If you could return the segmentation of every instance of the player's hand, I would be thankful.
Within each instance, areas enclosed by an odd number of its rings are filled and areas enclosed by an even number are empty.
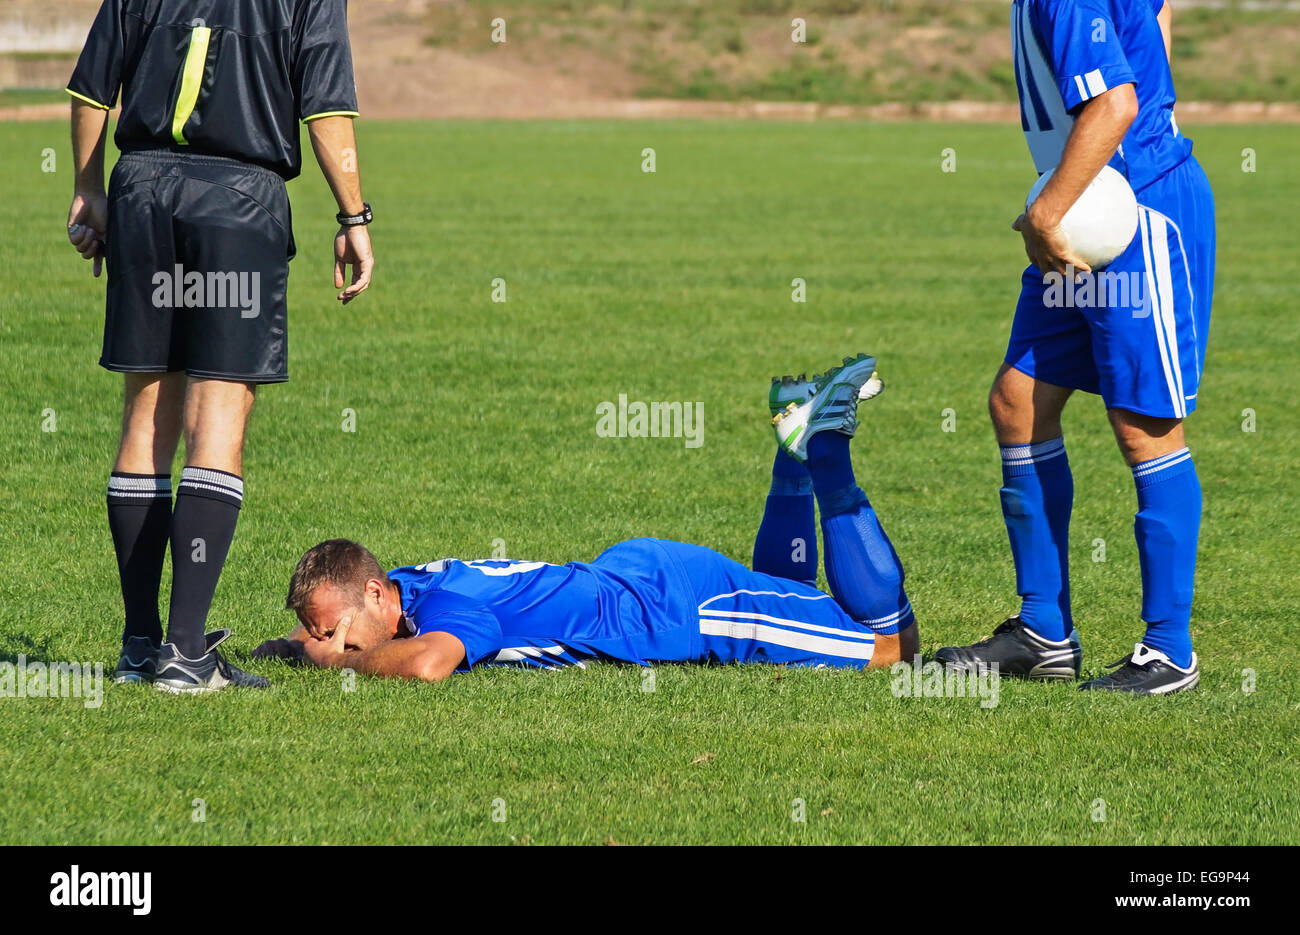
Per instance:
[[[346,641],[351,622],[351,617],[344,617],[337,624],[332,635],[323,639],[312,639],[303,644],[304,658],[312,664],[322,668],[338,667],[346,656]]]
[[[67,225],[68,236],[71,243],[85,259],[93,261],[92,273],[96,277],[100,276],[104,257],[107,226],[107,199],[105,195],[76,193],[71,204]]]
[[[374,261],[367,225],[341,227],[336,235],[334,244],[335,260],[335,287],[344,290],[336,297],[345,305],[367,289],[370,284]],[[350,264],[352,268],[351,284],[344,288],[347,268]]]
[[[277,658],[289,660],[301,660],[304,654],[304,643],[296,640],[282,638],[265,641],[253,650],[251,654],[253,658]]]
[[[1021,233],[1024,241],[1026,255],[1031,263],[1043,274],[1054,271],[1064,275],[1070,275],[1072,270],[1077,282],[1078,275],[1091,272],[1091,267],[1072,251],[1067,237],[1058,222],[1050,225],[1032,217],[1026,212],[1018,216],[1012,225],[1012,229]]]

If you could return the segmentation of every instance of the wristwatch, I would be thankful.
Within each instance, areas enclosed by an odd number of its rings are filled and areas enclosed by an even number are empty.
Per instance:
[[[363,210],[360,214],[352,215],[346,215],[341,212],[336,215],[336,220],[341,226],[348,227],[368,225],[373,221],[373,214],[371,206],[368,202],[363,202]]]

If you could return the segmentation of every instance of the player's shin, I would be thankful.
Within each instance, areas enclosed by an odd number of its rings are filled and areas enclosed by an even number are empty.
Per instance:
[[[903,567],[874,510],[860,490],[855,488],[838,502],[823,498],[821,524],[825,549],[826,574],[831,593],[844,610],[855,620],[866,625],[879,635],[893,635],[911,626],[915,618],[905,591]]]
[[[1063,641],[1073,628],[1070,606],[1068,567],[1068,534],[1073,497],[1073,483],[1063,439],[1059,437],[1039,443],[1001,447],[1003,478],[1000,500],[1016,571],[1017,591],[1022,599],[1019,620],[1029,629],[1048,640]]]
[[[778,449],[773,467],[772,485],[765,504],[764,514],[754,543],[752,568],[762,573],[812,583],[817,579],[818,556],[812,484],[806,467],[783,450]]]
[[[856,482],[849,454],[849,438],[839,433],[825,432],[812,437],[808,447],[808,465],[820,509],[827,578],[832,595],[853,619],[868,626],[879,635],[888,637],[913,626],[914,617],[903,587],[904,575],[902,565],[867,498]]]
[[[1188,449],[1183,449],[1136,465],[1133,469],[1139,504],[1134,526],[1138,546],[1143,590],[1142,616],[1147,625],[1143,643],[1164,653],[1179,667],[1188,667],[1191,662],[1190,615],[1202,503],[1201,487]]]

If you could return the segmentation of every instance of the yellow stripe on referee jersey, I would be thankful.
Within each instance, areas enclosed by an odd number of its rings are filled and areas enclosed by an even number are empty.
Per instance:
[[[302,118],[302,122],[305,123],[318,119],[329,117],[340,116],[354,118],[359,117],[359,113],[355,111],[329,111],[315,114]]]
[[[97,108],[105,110],[110,110],[109,105],[101,103],[91,98],[74,91],[70,88],[65,88],[66,92],[73,97]]]
[[[204,26],[195,26],[192,31],[188,50],[183,68],[181,87],[177,101],[172,124],[172,135],[175,142],[181,145],[188,145],[184,132],[184,126],[192,115],[195,108],[203,77],[211,33],[211,28]]]

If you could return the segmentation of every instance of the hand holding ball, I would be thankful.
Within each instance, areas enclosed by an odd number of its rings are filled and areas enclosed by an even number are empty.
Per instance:
[[[1074,253],[1094,270],[1111,262],[1126,249],[1136,233],[1138,222],[1136,197],[1123,175],[1110,166],[1105,166],[1079,197],[1062,218],[1061,227]],[[1033,203],[1054,173],[1050,170],[1038,178],[1026,197],[1026,210]]]

